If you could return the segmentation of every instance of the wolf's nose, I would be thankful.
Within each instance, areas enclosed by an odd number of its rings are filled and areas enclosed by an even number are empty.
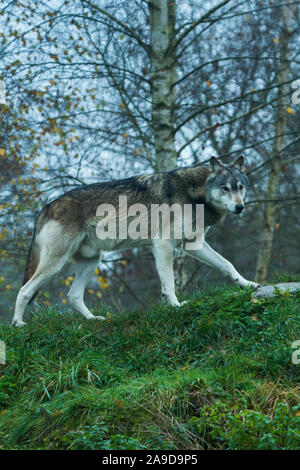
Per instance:
[[[244,207],[244,205],[242,204],[237,204],[236,207],[236,213],[241,213],[243,211]]]

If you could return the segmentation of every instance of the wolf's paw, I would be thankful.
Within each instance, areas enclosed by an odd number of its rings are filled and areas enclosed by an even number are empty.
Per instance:
[[[91,320],[98,320],[105,321],[106,319],[105,317],[101,316],[96,316],[92,315],[86,319]]]
[[[257,283],[250,281],[248,282],[248,286],[256,289],[260,287],[261,285]]]
[[[236,278],[238,279],[234,279],[234,282],[238,284],[239,286],[243,288],[246,287],[251,287],[256,289],[261,286],[260,285],[260,284],[250,281],[247,280],[243,278]]]
[[[27,323],[23,321],[18,320],[14,320],[12,323],[12,326],[15,327],[23,327],[27,325]]]
[[[178,300],[177,303],[170,304],[174,307],[179,308],[186,304],[190,302],[189,300],[187,301],[179,302]]]

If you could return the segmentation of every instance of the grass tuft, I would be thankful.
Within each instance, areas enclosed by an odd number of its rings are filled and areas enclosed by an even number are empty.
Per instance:
[[[0,449],[286,449],[300,449],[300,419],[299,390],[300,366],[292,362],[292,342],[300,339],[300,295],[279,294],[273,298],[255,302],[251,296],[251,289],[236,291],[232,288],[218,287],[203,293],[197,293],[182,308],[173,308],[166,305],[150,306],[146,312],[132,311],[109,315],[106,322],[88,322],[72,312],[61,313],[57,307],[40,310],[26,328],[16,329],[6,325],[0,326],[0,338],[6,342],[7,363],[0,366]],[[94,314],[105,315],[105,311],[98,307]]]

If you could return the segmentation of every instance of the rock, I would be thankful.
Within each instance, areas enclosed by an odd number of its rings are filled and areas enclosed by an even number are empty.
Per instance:
[[[272,285],[268,285],[262,286],[255,290],[252,294],[252,296],[257,298],[266,297],[272,297],[276,295],[276,289],[278,289],[282,292],[290,291],[288,292],[293,293],[299,291],[300,291],[300,282],[289,282],[287,283],[280,283]]]

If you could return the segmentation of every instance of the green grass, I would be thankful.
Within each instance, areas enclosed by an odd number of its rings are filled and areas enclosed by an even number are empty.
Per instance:
[[[24,329],[16,329],[6,325],[0,326],[0,339],[5,341],[7,349],[7,364],[0,366],[0,449],[291,449],[300,449],[300,418],[299,391],[300,365],[293,364],[291,342],[300,339],[300,295],[278,295],[274,299],[252,302],[250,289],[234,292],[234,288],[211,288],[203,294],[195,294],[191,301],[179,309],[164,305],[152,306],[145,312],[110,313],[106,322],[86,322],[78,315],[68,312],[62,313],[55,307],[39,311]],[[104,311],[99,308],[95,313],[103,315]]]

